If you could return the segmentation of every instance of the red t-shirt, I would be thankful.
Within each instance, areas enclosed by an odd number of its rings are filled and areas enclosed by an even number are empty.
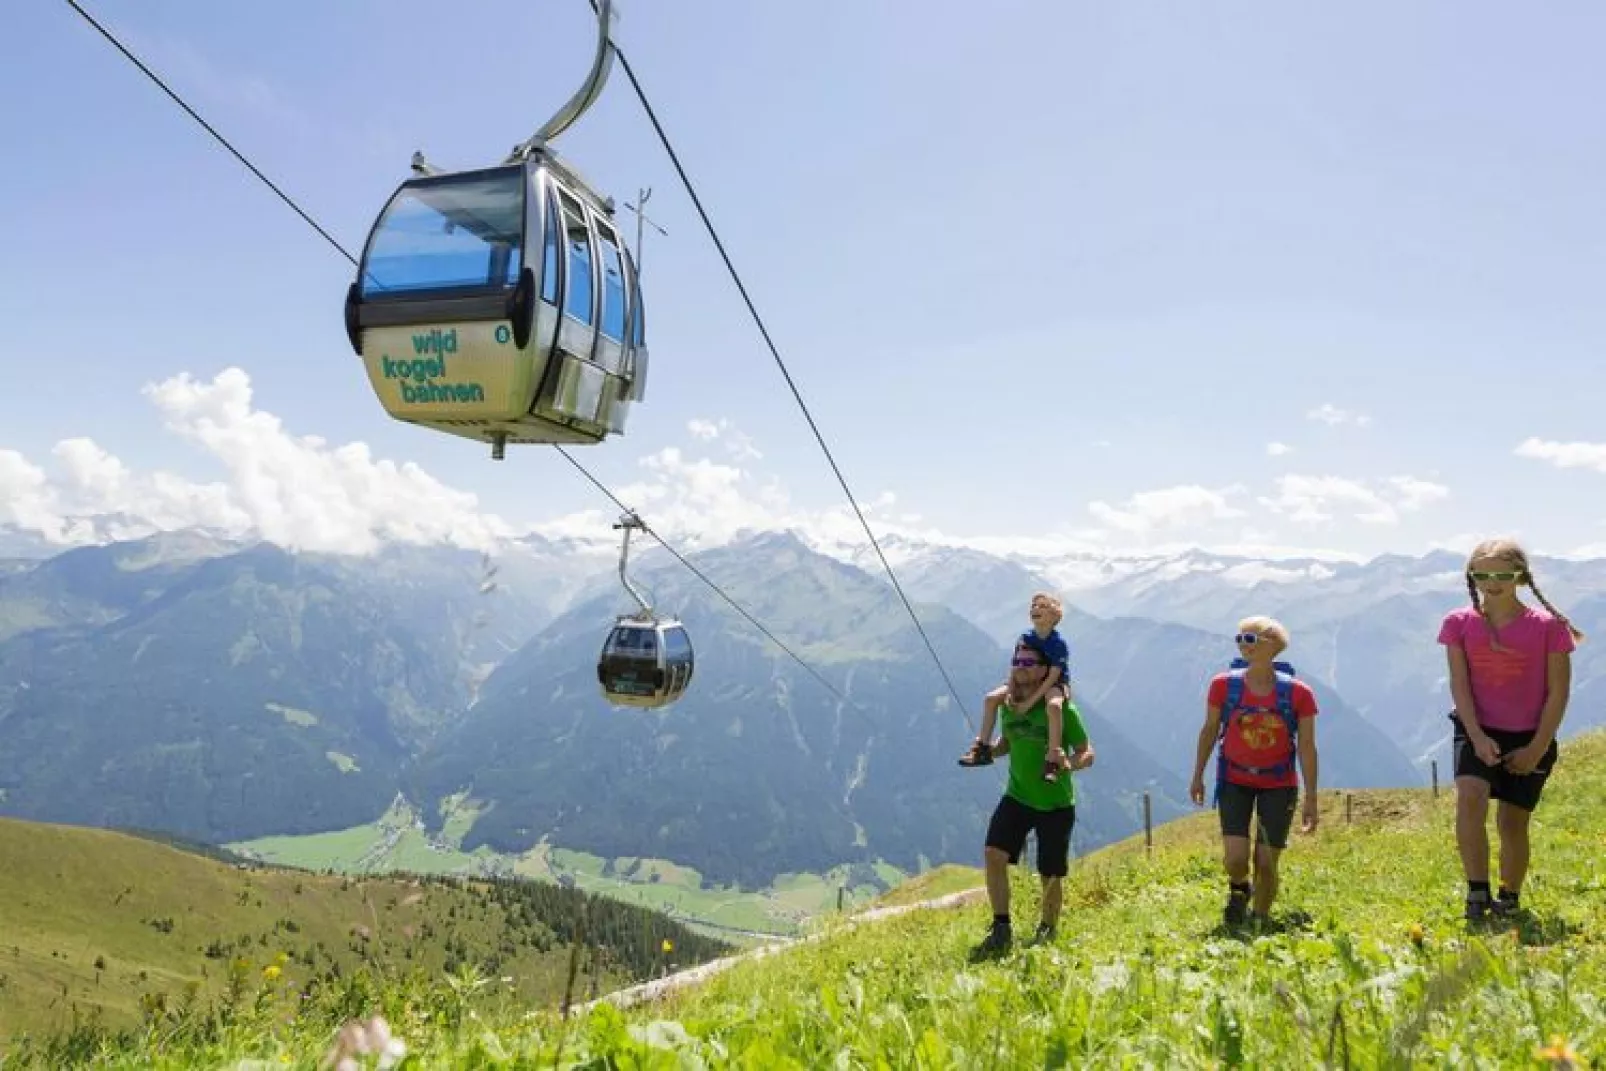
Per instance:
[[[1233,767],[1231,763],[1254,767],[1272,767],[1285,760],[1292,752],[1286,724],[1277,709],[1275,687],[1263,693],[1255,692],[1246,678],[1243,685],[1238,708],[1246,712],[1234,718],[1222,744],[1229,762],[1224,778],[1232,783],[1254,788],[1299,787],[1297,764],[1283,777],[1251,774]],[[1318,712],[1314,691],[1304,682],[1296,679],[1292,683],[1292,703],[1297,720],[1316,716]],[[1220,708],[1226,702],[1228,673],[1222,672],[1211,680],[1207,695],[1208,705]],[[1227,722],[1229,711],[1221,709],[1220,714],[1223,724]]]

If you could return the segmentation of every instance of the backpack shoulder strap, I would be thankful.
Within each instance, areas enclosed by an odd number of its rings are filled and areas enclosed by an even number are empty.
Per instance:
[[[1277,708],[1288,728],[1290,741],[1297,732],[1297,716],[1292,699],[1294,678],[1288,674],[1279,673],[1276,678],[1275,691]]]
[[[1234,713],[1241,703],[1244,687],[1245,669],[1236,665],[1226,674],[1226,692],[1220,713],[1221,733],[1224,735]]]

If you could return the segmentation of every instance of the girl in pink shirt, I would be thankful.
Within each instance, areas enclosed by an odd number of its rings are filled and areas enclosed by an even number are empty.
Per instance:
[[[1455,703],[1453,749],[1457,796],[1457,841],[1469,889],[1466,906],[1467,919],[1477,922],[1490,912],[1509,916],[1518,910],[1520,889],[1529,864],[1529,821],[1557,757],[1556,736],[1568,701],[1571,675],[1570,654],[1584,635],[1544,597],[1534,581],[1525,552],[1511,540],[1487,540],[1473,549],[1467,564],[1467,583],[1472,605],[1447,613],[1437,638],[1447,649],[1451,693]],[[1499,898],[1492,901],[1489,888],[1489,842],[1486,823],[1490,798],[1498,799],[1497,822],[1501,848]],[[1525,584],[1545,610],[1525,606],[1516,593]]]

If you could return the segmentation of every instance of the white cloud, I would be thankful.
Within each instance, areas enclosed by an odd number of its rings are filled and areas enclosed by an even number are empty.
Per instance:
[[[612,541],[617,510],[611,503],[520,529],[481,507],[476,495],[450,488],[414,464],[375,459],[364,443],[331,444],[317,435],[292,435],[275,415],[253,408],[249,376],[231,367],[207,382],[183,373],[143,389],[168,430],[203,448],[228,473],[224,482],[200,483],[163,471],[140,474],[88,438],[66,439],[53,449],[54,475],[14,450],[0,450],[0,520],[62,544],[135,537],[158,531],[203,526],[231,536],[261,538],[292,548],[362,555],[390,543],[449,543],[481,550],[526,532]],[[668,447],[640,459],[642,478],[612,489],[667,539],[688,550],[727,541],[743,531],[794,528],[823,541],[856,548],[866,543],[862,528],[848,503],[815,512],[797,510],[776,480],[759,478],[738,463],[688,455],[679,447]],[[896,497],[887,491],[859,502],[880,537],[893,532],[922,539],[942,538],[939,533],[921,530],[919,515],[898,509]],[[690,421],[691,438],[720,446],[740,462],[762,457],[746,435],[724,419]]]
[[[1369,425],[1371,421],[1370,416],[1338,408],[1328,402],[1306,412],[1307,418],[1334,426],[1350,423],[1363,427]]]
[[[751,438],[734,427],[728,419],[722,418],[717,421],[711,421],[699,418],[694,418],[687,423],[688,431],[697,439],[703,441],[721,441],[729,453],[738,460],[758,460],[763,456],[754,446]]]
[[[55,481],[14,451],[0,451],[0,518],[60,544],[135,537],[159,530],[204,526],[234,536],[253,535],[294,549],[367,553],[387,542],[449,542],[484,549],[515,532],[504,521],[480,511],[474,496],[449,488],[414,465],[372,460],[364,443],[332,447],[319,437],[289,435],[275,416],[253,409],[249,377],[232,367],[205,383],[183,374],[144,388],[168,429],[205,448],[229,472],[227,483],[198,483],[169,472],[136,473],[89,438],[73,438],[58,443],[51,453],[61,474]]]
[[[1277,495],[1259,499],[1266,508],[1297,523],[1306,524],[1329,524],[1341,512],[1363,523],[1389,525],[1398,523],[1401,513],[1417,510],[1448,497],[1450,491],[1441,485],[1408,476],[1391,477],[1375,487],[1358,480],[1333,476],[1285,475],[1276,480]]]
[[[1416,510],[1449,497],[1449,489],[1443,485],[1407,476],[1393,476],[1386,481],[1396,494],[1396,503],[1399,508],[1406,511]]]
[[[1120,506],[1112,506],[1102,501],[1089,503],[1089,511],[1107,528],[1130,535],[1143,535],[1171,528],[1194,525],[1241,516],[1242,512],[1229,504],[1226,495],[1233,490],[1217,491],[1196,485],[1181,485],[1159,490],[1135,493]]]
[[[1275,442],[1269,442],[1266,446],[1266,451],[1267,455],[1275,457],[1280,456],[1284,456],[1292,452],[1293,448],[1285,443]]]
[[[225,465],[231,477],[226,499],[260,537],[294,548],[365,553],[388,541],[425,543],[444,542],[481,549],[515,533],[505,521],[479,510],[476,495],[449,488],[414,464],[373,459],[365,443],[351,443],[332,448],[322,437],[289,435],[276,416],[253,408],[249,376],[239,368],[228,368],[208,383],[197,382],[186,373],[145,388],[145,394],[157,405],[168,429],[201,445]]]
[[[1606,443],[1572,442],[1565,443],[1530,437],[1514,449],[1515,456],[1548,462],[1558,468],[1583,468],[1606,474]]]
[[[64,526],[57,503],[56,491],[49,485],[46,473],[14,450],[0,450],[0,521],[38,533],[53,542],[64,542]]]
[[[290,548],[365,554],[392,542],[449,543],[483,550],[530,531],[613,546],[617,507],[600,499],[595,507],[520,528],[484,508],[475,495],[454,489],[412,464],[374,458],[364,443],[333,444],[315,435],[295,435],[274,415],[254,408],[249,376],[231,367],[209,381],[182,374],[147,386],[143,392],[168,430],[199,447],[223,472],[215,482],[200,482],[165,471],[135,471],[89,438],[64,439],[41,464],[14,451],[0,450],[0,524],[11,524],[59,544],[136,537],[154,531],[201,526],[227,535],[263,538]],[[1206,545],[1219,552],[1278,558],[1304,556],[1351,557],[1345,552],[1293,545],[1259,520],[1292,519],[1306,525],[1349,517],[1371,524],[1396,524],[1401,514],[1444,500],[1449,491],[1434,482],[1405,475],[1370,483],[1336,477],[1293,475],[1279,479],[1271,496],[1259,499],[1272,515],[1249,518],[1250,492],[1241,486],[1178,485],[1088,504],[1091,524],[1028,536],[993,533],[957,537],[937,530],[885,491],[859,500],[878,538],[964,546],[1006,555],[1049,556],[1081,555],[1089,561],[1175,552]],[[798,506],[779,482],[742,463],[761,454],[729,420],[705,418],[686,423],[687,441],[639,458],[639,477],[613,490],[665,538],[686,551],[720,544],[747,531],[793,529],[823,551],[849,557],[869,551],[863,529],[847,501],[821,510]],[[697,456],[703,446],[716,456]]]

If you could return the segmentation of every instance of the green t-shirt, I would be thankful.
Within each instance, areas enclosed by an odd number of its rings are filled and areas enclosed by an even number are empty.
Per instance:
[[[1029,807],[1043,811],[1063,809],[1075,805],[1075,788],[1071,771],[1062,771],[1056,782],[1048,783],[1042,779],[1048,744],[1048,715],[1046,701],[1040,701],[1024,713],[1016,713],[1007,702],[1000,707],[1000,728],[1008,746],[1009,774],[1006,794]],[[1061,742],[1067,754],[1088,742],[1089,738],[1078,709],[1072,702],[1063,706]]]

